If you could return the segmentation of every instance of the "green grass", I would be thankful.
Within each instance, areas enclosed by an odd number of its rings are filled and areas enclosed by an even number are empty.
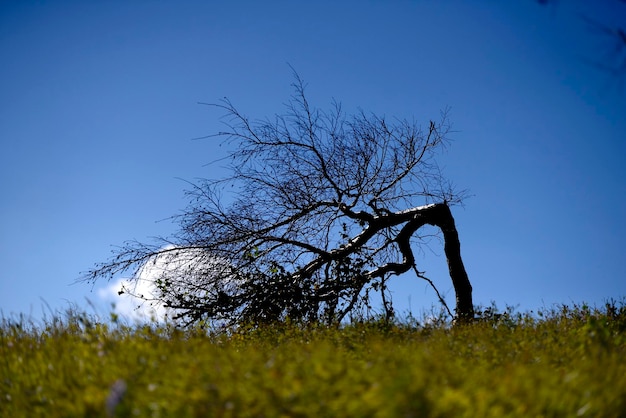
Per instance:
[[[178,330],[171,326],[128,326],[120,324],[98,324],[86,315],[72,312],[38,326],[23,319],[3,319],[0,329],[0,417],[104,417],[108,416],[181,417],[401,417],[422,416],[445,417],[578,417],[626,417],[626,306],[610,304],[599,310],[583,306],[563,307],[534,315],[505,313],[501,316],[487,309],[480,322],[467,326],[387,324],[382,321],[348,325],[339,329],[287,326],[208,335],[200,329]]]

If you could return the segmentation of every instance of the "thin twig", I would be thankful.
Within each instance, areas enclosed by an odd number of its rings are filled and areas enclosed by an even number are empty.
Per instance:
[[[423,273],[419,272],[415,264],[412,265],[413,269],[418,277],[428,282],[434,290],[440,302],[445,308],[451,318],[455,317],[454,316],[448,306],[444,299],[434,284],[432,280],[423,275]]]

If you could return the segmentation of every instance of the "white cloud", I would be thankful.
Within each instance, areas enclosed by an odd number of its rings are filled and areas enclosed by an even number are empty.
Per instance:
[[[154,283],[157,276],[167,269],[171,270],[181,263],[167,266],[166,257],[160,255],[150,260],[141,267],[135,279],[121,278],[111,282],[105,287],[98,290],[98,296],[103,302],[114,305],[114,313],[134,322],[142,322],[151,321],[164,322],[170,310],[158,301],[158,290]],[[174,248],[173,246],[166,246],[162,250]]]
[[[166,308],[156,301],[152,300],[156,295],[154,294],[155,288],[152,281],[138,277],[138,279],[131,281],[127,279],[121,278],[115,281],[111,281],[107,286],[99,289],[97,293],[100,300],[108,304],[113,304],[115,313],[133,322],[141,322],[152,321],[163,322],[168,315],[168,308]],[[129,291],[137,295],[141,295],[150,300],[146,301],[135,297],[128,293]],[[122,294],[119,293],[123,290]]]
[[[155,321],[162,322],[173,316],[175,310],[165,307],[160,301],[159,291],[154,282],[159,279],[170,279],[175,283],[197,283],[211,277],[224,277],[224,267],[227,263],[208,256],[200,249],[182,249],[176,252],[174,246],[168,246],[161,249],[166,252],[151,259],[142,266],[135,279],[122,278],[112,281],[105,287],[98,289],[97,295],[103,303],[114,304],[114,312],[119,315],[133,322]],[[182,279],[180,272],[184,273]]]

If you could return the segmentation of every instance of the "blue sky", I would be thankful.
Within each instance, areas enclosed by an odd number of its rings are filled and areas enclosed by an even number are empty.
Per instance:
[[[626,5],[616,0],[560,1],[543,7],[533,0],[415,1],[275,1],[165,1],[53,2],[7,1],[0,4],[0,307],[5,316],[22,313],[38,318],[45,312],[91,303],[103,311],[113,299],[110,283],[73,284],[81,272],[110,257],[112,247],[132,238],[149,242],[151,236],[170,234],[176,226],[164,220],[184,207],[185,180],[225,175],[219,166],[206,166],[222,151],[213,141],[192,139],[219,131],[221,113],[196,102],[214,102],[226,96],[249,117],[261,118],[281,111],[291,92],[291,64],[307,82],[310,101],[324,109],[335,97],[348,112],[362,109],[383,115],[427,122],[448,106],[454,128],[452,148],[440,159],[448,178],[474,195],[454,211],[476,304],[512,305],[523,311],[563,303],[602,304],[605,299],[626,297],[626,119],[626,91],[622,81],[592,64],[614,60],[611,41],[585,23],[581,15],[623,27]],[[418,312],[436,302],[434,292],[422,281],[406,275],[391,281],[397,309]],[[441,249],[436,245],[418,261],[452,304],[454,297]]]

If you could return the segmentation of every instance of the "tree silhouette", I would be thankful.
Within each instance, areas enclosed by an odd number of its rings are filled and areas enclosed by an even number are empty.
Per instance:
[[[288,319],[297,321],[335,323],[369,306],[373,292],[380,292],[387,315],[394,313],[386,284],[389,277],[413,270],[418,277],[424,277],[416,265],[414,250],[423,243],[419,230],[426,225],[434,225],[441,230],[450,274],[456,295],[456,321],[468,321],[473,318],[472,289],[461,258],[459,239],[450,206],[461,202],[465,192],[457,192],[443,176],[434,157],[447,146],[450,126],[445,110],[437,122],[431,121],[424,127],[406,120],[392,120],[363,112],[348,116],[336,102],[328,112],[311,107],[305,96],[305,84],[295,73],[294,92],[284,114],[260,121],[250,121],[228,99],[211,105],[225,112],[226,130],[204,138],[220,138],[230,151],[226,159],[231,175],[219,180],[202,180],[192,184],[187,194],[191,202],[182,213],[174,217],[180,228],[173,236],[152,243],[128,242],[116,250],[111,260],[98,264],[84,275],[83,280],[92,281],[130,271],[132,281],[150,268],[156,291],[149,301],[163,304],[173,310],[177,318],[186,323],[208,320],[220,320],[231,324],[272,322]]]

